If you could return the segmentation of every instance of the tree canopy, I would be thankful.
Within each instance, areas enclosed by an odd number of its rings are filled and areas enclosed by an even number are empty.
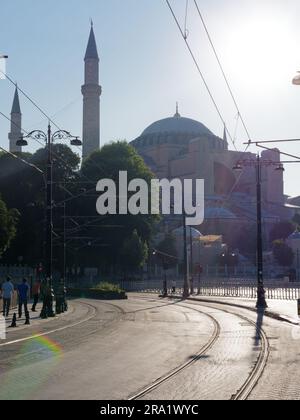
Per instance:
[[[9,211],[3,200],[0,197],[0,256],[8,249],[10,245],[16,234],[19,215],[18,211],[14,209]]]
[[[68,266],[97,267],[111,271],[112,266],[114,271],[139,268],[144,262],[147,256],[147,245],[150,241],[154,227],[159,218],[150,214],[146,215],[110,215],[100,216],[96,210],[97,195],[96,186],[100,179],[113,179],[118,187],[120,171],[128,171],[128,182],[136,178],[145,180],[149,186],[154,176],[134,148],[123,141],[106,145],[100,150],[94,153],[83,162],[81,169],[79,156],[66,145],[59,144],[53,145],[53,211],[54,255],[53,266],[59,270],[62,268],[64,227],[66,232]],[[44,255],[45,199],[45,179],[47,160],[46,149],[41,149],[33,154],[19,154],[22,158],[38,167],[44,172],[44,176],[35,169],[8,155],[0,155],[0,191],[9,208],[16,208],[20,214],[20,221],[15,239],[3,257],[6,263],[15,263],[21,256],[23,262],[29,265],[35,265],[43,261]],[[133,258],[130,257],[130,247]]]
[[[277,240],[286,240],[295,230],[295,225],[292,223],[287,221],[285,222],[281,222],[274,225],[270,233],[270,242],[272,243]]]
[[[295,256],[293,251],[285,242],[280,240],[277,240],[273,242],[273,254],[278,264],[284,267],[289,267],[293,264]]]

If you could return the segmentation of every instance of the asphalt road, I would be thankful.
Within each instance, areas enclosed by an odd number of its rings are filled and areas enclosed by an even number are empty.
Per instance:
[[[24,329],[10,333],[6,342],[0,342],[0,399],[65,399],[78,400],[83,399],[102,400],[140,398],[149,400],[164,399],[218,399],[230,399],[246,386],[248,399],[300,399],[299,351],[300,339],[300,328],[268,318],[259,317],[249,311],[220,305],[163,300],[145,295],[132,295],[128,301],[106,302],[83,300],[73,302],[69,316],[29,329]],[[265,341],[259,334],[261,324],[265,335]],[[36,333],[36,338],[26,338]],[[154,383],[161,377],[161,383]]]

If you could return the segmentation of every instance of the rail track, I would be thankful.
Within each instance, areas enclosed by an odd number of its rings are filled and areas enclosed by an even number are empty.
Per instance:
[[[209,308],[216,309],[221,311],[238,317],[239,318],[255,327],[259,339],[261,343],[261,349],[257,361],[254,366],[247,379],[241,387],[231,398],[231,400],[247,400],[256,386],[263,373],[268,361],[270,350],[269,342],[267,336],[262,328],[257,329],[256,323],[247,317],[218,307],[216,304],[202,304],[202,301],[199,306]],[[209,341],[199,352],[192,360],[179,366],[153,383],[128,398],[129,401],[139,400],[151,393],[151,392],[170,380],[195,363],[213,347],[219,338],[221,330],[219,323],[213,316],[202,311],[180,303],[177,303],[178,306],[189,308],[207,316],[214,322],[214,331]],[[189,305],[199,305],[192,301]],[[144,300],[149,298],[141,298],[140,299]],[[151,301],[156,300],[151,297]]]

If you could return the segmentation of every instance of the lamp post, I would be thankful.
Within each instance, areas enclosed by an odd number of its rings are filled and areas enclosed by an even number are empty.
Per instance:
[[[53,245],[53,174],[53,170],[52,147],[55,141],[70,139],[71,146],[81,146],[82,144],[81,140],[77,137],[72,136],[69,132],[62,130],[57,131],[52,134],[50,122],[46,133],[40,130],[34,130],[27,135],[20,137],[22,138],[16,142],[17,146],[24,147],[28,145],[27,139],[32,139],[45,141],[47,152],[47,161],[46,184],[46,233],[45,242],[46,246],[45,259],[45,270],[46,278],[48,279],[51,290],[52,288],[52,277]],[[50,312],[53,314],[53,308]]]
[[[201,239],[200,237],[198,242],[199,248],[199,257],[198,274],[198,288],[197,295],[200,295],[201,293],[201,276],[203,269],[201,263]]]
[[[158,250],[156,249],[154,249],[152,253],[153,256],[159,255],[162,259],[163,266],[164,272],[163,291],[162,297],[166,297],[168,296],[167,277],[166,271],[168,266],[168,260],[172,259],[175,260],[179,260],[177,259],[179,258],[174,256]]]
[[[191,290],[190,292],[192,296],[194,293],[194,277],[193,268],[194,264],[193,251],[193,230],[191,226],[190,227],[190,272],[191,286]]]
[[[257,302],[256,307],[259,309],[263,309],[267,308],[267,305],[265,297],[264,280],[263,248],[262,229],[262,193],[261,186],[262,182],[261,171],[262,165],[267,166],[276,166],[276,171],[284,171],[284,168],[281,162],[277,162],[266,160],[262,161],[260,155],[258,154],[256,159],[247,159],[239,161],[233,169],[237,171],[242,171],[243,166],[255,167],[256,171],[256,190],[257,212]]]
[[[186,217],[187,217],[185,209],[185,199],[184,188],[182,191],[182,214],[183,236],[183,265],[184,263],[183,272],[183,278],[184,282],[183,289],[183,298],[185,299],[189,297],[190,295],[189,291],[188,270],[188,260],[187,239],[187,228]],[[174,204],[170,207],[174,209]]]
[[[188,259],[187,240],[187,230],[186,217],[186,213],[184,207],[184,195],[183,198],[183,240],[184,254],[183,252],[184,260],[184,281],[183,294],[183,298],[188,298],[189,296],[189,292],[188,273]]]

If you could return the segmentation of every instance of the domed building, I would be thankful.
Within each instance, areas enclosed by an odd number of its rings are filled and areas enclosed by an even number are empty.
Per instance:
[[[242,174],[234,172],[233,167],[240,161],[246,159],[257,159],[255,154],[229,150],[229,147],[225,128],[222,138],[214,134],[201,122],[181,116],[177,107],[175,116],[154,122],[145,129],[140,136],[131,143],[159,179],[205,179],[205,198],[207,210],[206,215],[211,219],[215,215],[218,220],[224,223],[231,222],[238,223],[243,217],[243,208],[249,209],[248,201],[253,206],[256,201],[256,174],[253,167],[245,167]],[[274,166],[268,166],[262,168],[262,192],[265,205],[265,211],[269,213],[267,218],[269,222],[275,222],[279,220],[288,218],[285,203],[283,176],[283,171],[274,171]],[[262,159],[275,162],[280,162],[280,152],[275,149],[262,152]]]
[[[206,186],[207,189],[206,194],[210,195],[215,193],[214,178],[215,169],[213,160],[207,160],[207,156],[221,155],[228,150],[228,144],[226,138],[222,139],[216,136],[202,123],[189,118],[181,117],[177,109],[176,113],[173,117],[164,119],[151,124],[132,144],[143,157],[147,163],[158,177],[171,179],[176,178],[204,178],[209,181]],[[231,172],[222,166],[223,173],[226,173],[226,182],[229,184],[224,189],[225,194],[234,183],[235,179]]]

